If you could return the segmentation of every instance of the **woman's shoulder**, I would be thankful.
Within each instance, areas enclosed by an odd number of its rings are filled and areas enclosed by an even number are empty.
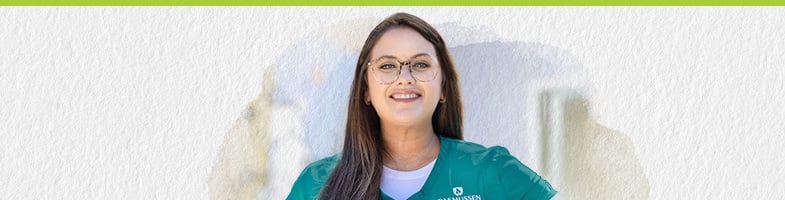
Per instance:
[[[306,171],[320,175],[329,175],[335,167],[340,158],[341,155],[342,154],[338,153],[331,156],[323,158],[319,160],[313,162],[306,166],[304,170],[305,173]]]
[[[488,188],[503,188],[503,192],[507,199],[547,199],[553,196],[556,192],[546,180],[515,157],[504,147],[499,146],[485,147],[479,144],[455,139],[443,138],[443,144],[448,148],[448,152],[451,161],[448,165],[457,166],[473,166],[474,170],[463,168],[467,171],[471,171],[484,174],[479,181],[487,184]]]
[[[295,182],[291,190],[287,199],[315,199],[323,186],[331,174],[340,158],[340,153],[316,161],[311,163],[305,167]]]
[[[444,137],[442,137],[442,141],[453,158],[454,157],[467,157],[473,160],[480,161],[486,163],[489,161],[497,161],[500,159],[505,160],[518,160],[514,157],[513,157],[505,147],[499,146],[486,147],[482,145],[472,142],[461,140]]]

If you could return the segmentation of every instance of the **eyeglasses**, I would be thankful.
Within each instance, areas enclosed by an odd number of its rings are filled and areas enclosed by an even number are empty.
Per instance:
[[[401,71],[404,65],[409,65],[409,72],[416,81],[427,82],[435,79],[438,68],[438,62],[428,55],[426,54],[419,54],[407,60],[401,62],[397,57],[389,56],[383,56],[376,59],[372,60],[367,63],[368,67],[372,69],[374,78],[379,84],[388,85],[393,83],[400,77]]]

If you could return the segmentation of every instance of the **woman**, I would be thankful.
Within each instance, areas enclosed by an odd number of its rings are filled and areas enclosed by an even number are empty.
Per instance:
[[[462,122],[463,115],[458,76],[444,41],[435,29],[418,17],[404,13],[397,13],[387,18],[371,31],[360,53],[351,90],[343,151],[339,154],[311,163],[301,174],[295,183],[287,199],[548,199],[556,193],[546,181],[515,158],[503,147],[486,148],[480,145],[463,141]]]

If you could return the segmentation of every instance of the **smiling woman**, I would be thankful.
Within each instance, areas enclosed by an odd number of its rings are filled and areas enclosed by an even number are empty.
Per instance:
[[[418,17],[404,13],[397,13],[387,18],[372,30],[363,47],[356,66],[349,102],[343,152],[312,163],[305,168],[295,183],[287,199],[454,199],[550,199],[556,192],[549,183],[514,157],[503,147],[498,146],[487,148],[477,144],[463,141],[463,109],[459,88],[459,80],[452,59],[442,38],[434,28]]]

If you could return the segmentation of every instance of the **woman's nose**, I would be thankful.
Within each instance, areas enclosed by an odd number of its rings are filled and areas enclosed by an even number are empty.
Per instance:
[[[414,80],[414,78],[412,74],[411,73],[410,66],[408,65],[402,65],[400,70],[401,70],[398,78],[396,82],[398,82],[399,85],[404,84],[413,84]]]

